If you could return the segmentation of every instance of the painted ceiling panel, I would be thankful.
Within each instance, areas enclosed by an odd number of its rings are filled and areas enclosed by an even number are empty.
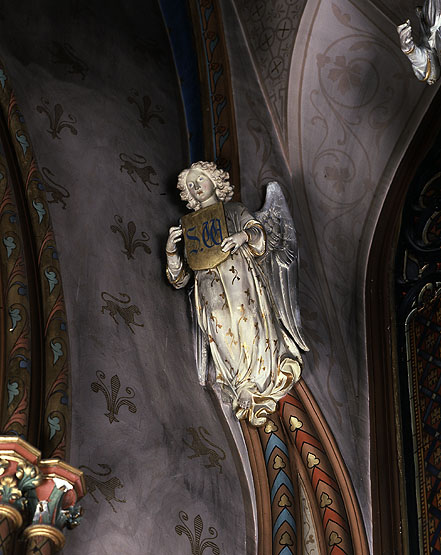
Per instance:
[[[236,5],[249,45],[261,81],[271,104],[274,118],[278,125],[283,137],[286,137],[286,113],[288,80],[293,48],[300,20],[307,0],[293,0],[282,2],[267,2],[263,0],[237,0]]]

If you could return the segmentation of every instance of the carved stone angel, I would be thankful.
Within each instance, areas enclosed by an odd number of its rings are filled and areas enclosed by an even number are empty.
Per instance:
[[[416,77],[421,81],[425,81],[429,84],[434,84],[440,75],[441,45],[441,0],[426,0],[422,8],[417,8],[417,14],[419,17],[421,28],[423,41],[421,45],[416,45],[412,33],[412,28],[409,20],[397,27],[400,38],[401,49],[406,54],[410,61]]]
[[[240,203],[232,202],[233,189],[227,173],[209,162],[197,162],[180,173],[178,180],[181,197],[195,212],[223,202],[227,232],[219,245],[227,258],[213,267],[194,271],[194,312],[197,323],[194,327],[199,379],[201,385],[207,385],[209,360],[214,365],[214,379],[220,387],[224,400],[229,400],[238,419],[248,419],[253,425],[260,426],[266,422],[266,416],[276,411],[276,404],[300,377],[302,362],[300,350],[308,351],[300,330],[300,317],[297,302],[297,247],[294,226],[280,186],[275,182],[268,184],[264,208],[254,216]],[[170,227],[166,248],[168,281],[177,289],[184,287],[190,281],[191,273],[186,260],[178,253],[177,244],[183,237],[182,226]]]

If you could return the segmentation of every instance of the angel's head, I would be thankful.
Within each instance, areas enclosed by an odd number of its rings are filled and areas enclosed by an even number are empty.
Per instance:
[[[216,167],[215,163],[199,161],[194,163],[188,168],[179,173],[177,186],[180,191],[181,199],[187,202],[187,207],[196,210],[214,203],[218,201],[226,202],[230,201],[233,195],[233,187],[229,181],[229,173]]]

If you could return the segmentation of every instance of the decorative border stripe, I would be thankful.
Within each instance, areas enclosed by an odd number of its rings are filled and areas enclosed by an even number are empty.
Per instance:
[[[273,539],[274,539],[277,533],[284,522],[286,522],[290,525],[296,535],[297,531],[296,524],[292,515],[289,511],[285,508],[279,515],[276,521],[273,525]]]
[[[289,458],[288,449],[284,442],[278,436],[273,433],[271,433],[268,443],[265,450],[265,461],[267,465],[270,458],[275,448],[279,448]]]

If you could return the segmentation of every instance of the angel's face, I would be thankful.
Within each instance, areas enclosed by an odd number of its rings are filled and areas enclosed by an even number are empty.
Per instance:
[[[188,172],[186,179],[186,182],[189,193],[192,197],[200,203],[202,207],[208,206],[218,201],[215,192],[215,186],[209,177],[204,173],[197,169],[193,169]]]

